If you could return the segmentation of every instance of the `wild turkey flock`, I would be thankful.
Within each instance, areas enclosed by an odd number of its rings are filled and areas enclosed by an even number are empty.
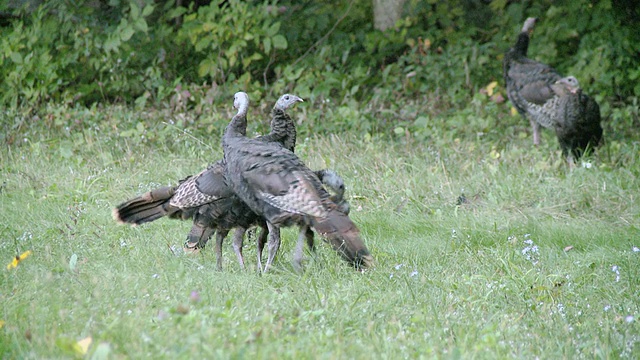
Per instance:
[[[286,111],[303,99],[288,93],[279,98],[271,112],[271,133],[251,139],[246,136],[247,114],[250,102],[247,93],[239,92],[234,95],[234,106],[238,111],[226,128],[222,140],[224,158],[212,164],[199,173],[180,180],[177,185],[158,188],[118,205],[113,211],[113,218],[120,223],[138,225],[165,217],[192,221],[193,225],[184,245],[185,252],[196,253],[203,249],[211,236],[216,233],[215,249],[218,269],[222,269],[222,244],[229,232],[235,228],[233,248],[241,268],[245,266],[242,250],[245,232],[252,227],[262,228],[256,242],[258,270],[265,272],[272,266],[280,245],[280,228],[297,225],[299,232],[292,263],[297,270],[301,269],[305,243],[314,252],[314,231],[330,244],[339,255],[356,269],[372,268],[374,260],[362,239],[358,228],[349,216],[350,205],[345,198],[345,182],[337,173],[328,169],[312,171],[294,153],[296,138],[295,122]],[[553,129],[558,139],[562,152],[572,167],[575,160],[598,145],[602,138],[601,118],[598,104],[583,92],[574,76],[563,76],[550,66],[527,58],[530,37],[537,19],[527,18],[514,46],[504,54],[503,72],[508,98],[520,114],[531,122],[534,145],[539,145],[541,127]],[[262,254],[265,244],[269,245],[266,265],[262,267]]]
[[[185,244],[185,251],[195,252],[204,247],[209,238],[216,233],[216,243],[217,267],[222,269],[222,244],[229,231],[235,227],[233,247],[241,267],[245,268],[242,252],[244,234],[252,225],[263,228],[257,240],[258,266],[262,270],[262,251],[268,236],[268,257],[264,272],[270,268],[280,244],[280,226],[300,225],[300,236],[294,259],[294,265],[300,270],[304,243],[314,250],[314,236],[311,226],[330,243],[336,251],[356,268],[373,266],[373,259],[360,237],[358,229],[348,216],[350,207],[344,197],[345,187],[343,179],[333,171],[326,169],[311,171],[294,154],[296,135],[295,123],[286,112],[292,105],[303,100],[295,95],[285,94],[276,103],[271,113],[271,130],[269,134],[252,139],[246,137],[247,117],[249,99],[247,93],[239,92],[234,97],[234,106],[238,111],[227,128],[223,139],[224,159],[216,162],[198,174],[181,180],[177,185],[156,189],[121,204],[114,209],[113,216],[118,222],[139,225],[165,216],[194,222]],[[331,196],[322,185],[335,193]]]

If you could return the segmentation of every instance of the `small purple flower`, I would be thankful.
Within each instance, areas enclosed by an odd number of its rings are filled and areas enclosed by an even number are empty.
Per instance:
[[[190,295],[190,300],[192,303],[196,303],[200,302],[201,298],[198,291],[193,290]]]

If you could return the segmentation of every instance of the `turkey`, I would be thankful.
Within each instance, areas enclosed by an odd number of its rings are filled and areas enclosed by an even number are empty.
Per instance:
[[[530,104],[542,105],[548,100],[555,96],[550,86],[562,77],[556,70],[545,64],[527,58],[527,54],[530,37],[537,19],[535,18],[527,18],[514,46],[506,52],[503,61],[503,74],[506,85],[507,95],[512,104],[522,116],[529,119],[532,128],[534,145],[539,145],[540,141],[540,125],[531,114],[529,110]]]
[[[294,153],[276,144],[247,138],[242,130],[246,128],[246,116],[234,116],[225,130],[222,140],[225,164],[225,175],[231,188],[251,209],[266,219],[269,233],[268,256],[264,271],[266,272],[272,264],[280,244],[280,227],[298,225],[300,229],[294,257],[294,265],[298,270],[301,266],[303,246],[307,239],[308,228],[312,227],[327,240],[342,257],[357,268],[373,266],[373,258],[360,237],[358,229],[348,216],[339,210],[315,173],[306,167]],[[240,92],[234,95],[234,106],[239,110],[238,114],[246,114],[249,104],[248,94]],[[258,265],[261,269],[261,250],[259,246],[258,251]]]
[[[535,113],[536,119],[541,125],[554,129],[564,156],[568,158],[569,166],[574,167],[574,159],[578,159],[586,152],[598,146],[602,138],[603,130],[600,124],[601,118],[599,107],[595,100],[583,93],[576,78],[572,76],[559,79],[551,86],[555,95],[541,106],[531,105],[531,112]]]

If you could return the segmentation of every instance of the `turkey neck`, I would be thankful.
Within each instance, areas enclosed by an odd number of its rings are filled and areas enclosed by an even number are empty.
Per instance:
[[[529,41],[530,41],[529,34],[526,32],[521,32],[518,36],[518,38],[515,45],[513,49],[514,53],[517,57],[525,57],[527,56]]]
[[[284,110],[275,108],[271,112],[272,116],[271,125],[271,132],[263,138],[270,142],[278,142],[285,148],[293,152],[296,144],[296,129],[292,119]]]
[[[248,109],[248,104],[245,100],[238,108],[238,113],[233,117],[231,121],[226,128],[224,133],[223,140],[228,137],[232,137],[245,136],[247,127],[247,119],[246,117]]]

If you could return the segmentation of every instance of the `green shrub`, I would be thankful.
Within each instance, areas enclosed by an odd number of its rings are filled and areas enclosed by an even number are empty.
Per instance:
[[[219,127],[213,114],[237,90],[247,91],[256,105],[273,101],[284,92],[294,92],[306,99],[308,126],[300,131],[327,132],[351,130],[364,135],[423,133],[425,120],[451,116],[475,123],[468,111],[470,103],[476,113],[489,109],[498,116],[508,116],[510,104],[479,94],[487,85],[497,82],[494,91],[504,97],[501,63],[503,54],[514,42],[526,16],[537,16],[541,19],[531,43],[529,55],[579,79],[586,92],[596,98],[612,129],[624,129],[637,123],[640,70],[640,35],[633,26],[640,15],[629,0],[537,2],[480,1],[406,1],[405,16],[384,33],[373,29],[371,0],[309,2],[264,0],[212,2],[187,2],[140,0],[98,2],[83,0],[72,4],[65,1],[48,1],[38,8],[15,11],[16,17],[0,30],[0,104],[22,114],[44,115],[48,103],[90,107],[96,104],[125,104],[141,111],[153,108],[170,113],[188,113],[198,119],[187,124],[209,130]],[[9,128],[21,129],[31,123],[23,120],[8,120]],[[476,130],[483,132],[486,124],[483,119]],[[0,12],[12,10],[0,4]],[[128,125],[135,132],[136,122]]]

